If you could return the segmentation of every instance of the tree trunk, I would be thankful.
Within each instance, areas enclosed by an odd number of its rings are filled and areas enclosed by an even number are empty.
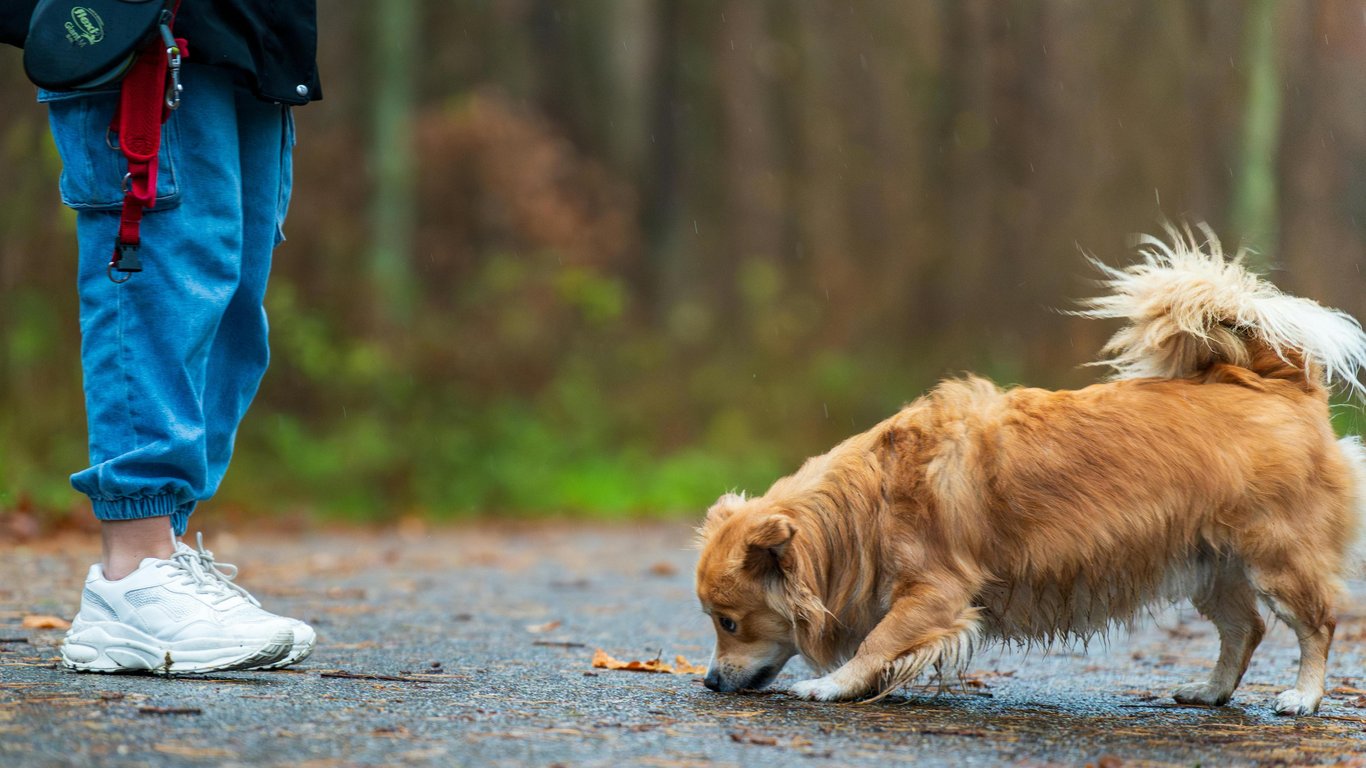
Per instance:
[[[418,43],[417,24],[418,0],[389,0],[375,6],[377,12],[373,69],[375,76],[372,155],[374,188],[371,216],[373,239],[370,250],[370,275],[375,287],[374,319],[378,327],[407,326],[411,318],[415,283],[411,266],[414,223],[414,191],[415,184],[412,139],[414,101],[413,62]]]
[[[1241,146],[1231,217],[1234,230],[1250,245],[1259,250],[1272,243],[1278,228],[1277,219],[1276,159],[1280,121],[1280,80],[1276,60],[1275,0],[1255,0],[1248,8],[1243,45],[1243,66],[1247,79]],[[1266,267],[1265,256],[1254,256],[1254,266]]]

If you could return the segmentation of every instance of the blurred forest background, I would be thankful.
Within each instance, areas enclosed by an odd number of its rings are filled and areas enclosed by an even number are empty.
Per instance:
[[[486,514],[695,514],[725,489],[759,490],[806,457],[887,416],[943,376],[975,370],[1005,383],[1079,387],[1102,375],[1085,367],[1114,327],[1061,313],[1095,288],[1079,247],[1113,264],[1131,258],[1129,236],[1169,219],[1208,219],[1230,244],[1252,243],[1280,286],[1366,318],[1366,7],[1358,1],[1180,0],[1091,3],[1078,0],[787,2],[780,0],[383,0],[327,0],[319,24],[325,100],[298,110],[294,200],[271,286],[274,365],[239,437],[237,459],[216,504],[230,513],[377,520]],[[0,507],[50,518],[87,513],[66,479],[85,462],[72,215],[57,200],[58,160],[14,49],[0,58]],[[1362,431],[1361,411],[1342,406],[1340,427]]]

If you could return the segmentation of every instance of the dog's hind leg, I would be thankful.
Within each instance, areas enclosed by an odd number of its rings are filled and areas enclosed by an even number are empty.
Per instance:
[[[1191,599],[1198,610],[1216,626],[1220,640],[1220,650],[1216,665],[1208,681],[1191,683],[1180,687],[1174,692],[1175,701],[1188,704],[1221,705],[1228,703],[1246,670],[1252,654],[1265,634],[1265,624],[1258,612],[1256,595],[1242,562],[1235,560],[1220,560],[1209,580],[1201,584]]]
[[[1278,617],[1295,632],[1300,648],[1299,670],[1295,687],[1279,694],[1276,701],[1276,712],[1283,715],[1304,715],[1316,712],[1323,696],[1328,654],[1336,624],[1334,611],[1335,583],[1331,573],[1318,573],[1307,564],[1281,562],[1275,568],[1255,567],[1252,573],[1253,583]]]
[[[971,608],[967,597],[951,596],[938,588],[921,584],[893,602],[891,609],[862,642],[853,658],[824,677],[800,682],[793,686],[792,692],[800,698],[822,701],[846,700],[887,693],[911,682],[923,672],[933,669],[943,675],[967,665],[977,639],[977,609]]]

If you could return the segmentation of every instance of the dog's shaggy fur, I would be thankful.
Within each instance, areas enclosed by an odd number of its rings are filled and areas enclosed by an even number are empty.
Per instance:
[[[1360,389],[1359,371],[1366,363],[1366,335],[1354,319],[1305,299],[1287,296],[1224,256],[1212,232],[1201,226],[1203,237],[1169,228],[1172,243],[1145,238],[1142,263],[1122,270],[1103,267],[1111,294],[1086,303],[1083,315],[1129,321],[1106,347],[1115,380],[1076,391],[1003,390],[980,378],[947,381],[891,418],[808,461],[757,499],[727,494],[711,508],[702,527],[696,591],[717,626],[718,643],[706,684],[717,691],[762,687],[798,652],[824,676],[797,684],[794,693],[815,700],[841,700],[884,695],[928,673],[944,676],[963,669],[979,640],[1033,643],[1089,637],[1130,621],[1153,603],[1187,597],[1220,631],[1220,656],[1210,679],[1176,689],[1177,701],[1221,705],[1231,698],[1264,631],[1259,600],[1295,631],[1302,651],[1298,682],[1276,700],[1280,714],[1312,714],[1322,698],[1327,655],[1335,625],[1334,604],[1366,516],[1366,451],[1355,437],[1337,441],[1329,422],[1328,386],[1335,381]]]

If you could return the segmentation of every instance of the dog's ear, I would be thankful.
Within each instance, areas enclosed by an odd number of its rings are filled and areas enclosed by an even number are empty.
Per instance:
[[[747,566],[760,572],[782,572],[787,570],[791,542],[797,532],[797,528],[792,518],[785,514],[775,513],[759,521],[748,533],[746,539],[747,549],[746,562]]]

